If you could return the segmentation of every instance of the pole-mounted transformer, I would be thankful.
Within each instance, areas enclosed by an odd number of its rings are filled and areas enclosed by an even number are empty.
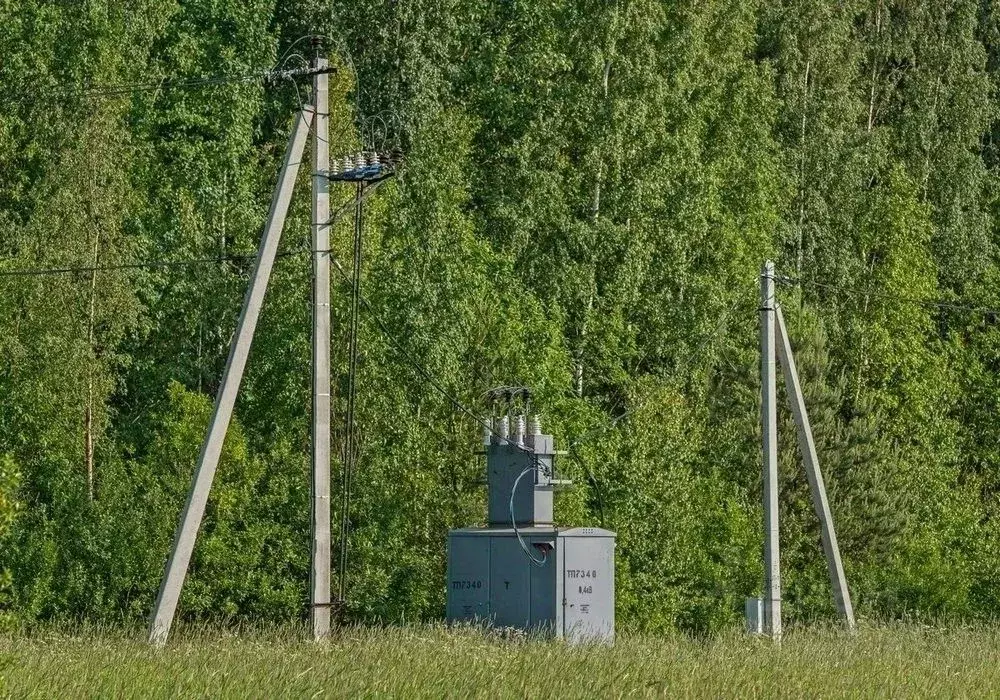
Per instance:
[[[483,452],[486,456],[488,500],[488,526],[451,530],[448,539],[447,614],[448,621],[477,621],[500,627],[508,627],[564,638],[571,642],[588,641],[614,642],[614,564],[615,532],[592,527],[556,528],[553,517],[554,489],[570,482],[554,478],[554,436],[542,434],[539,416],[511,415],[507,414],[490,417],[484,421]]]

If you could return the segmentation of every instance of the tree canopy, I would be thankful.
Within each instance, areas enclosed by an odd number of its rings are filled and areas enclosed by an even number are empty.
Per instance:
[[[560,523],[601,525],[617,532],[619,619],[630,628],[714,630],[734,622],[763,579],[756,285],[762,261],[773,258],[784,281],[778,291],[791,333],[856,607],[861,616],[995,617],[1000,611],[1000,393],[998,134],[1000,23],[990,2],[858,0],[584,1],[180,0],[0,1],[0,448],[0,617],[141,620],[152,604],[222,372],[293,114],[310,93],[307,83],[194,79],[247,76],[309,60],[308,35],[321,35],[331,61],[331,153],[348,153],[379,138],[404,148],[406,166],[366,202],[360,375],[347,620],[413,620],[443,615],[445,532],[484,520],[483,464],[473,453],[480,429],[436,385],[480,413],[486,390],[501,383],[532,386],[547,429],[568,452],[558,465],[576,484],[556,504]],[[305,616],[309,565],[310,265],[296,250],[309,248],[309,173],[301,174],[245,378],[180,607],[187,618],[282,619]],[[835,615],[816,523],[787,410],[780,408],[784,599],[797,620]],[[350,294],[333,272],[334,484],[343,461]],[[331,232],[336,258],[349,261],[352,233],[346,220]],[[332,187],[333,210],[350,201],[352,189]],[[77,269],[29,276],[17,270]],[[196,266],[146,264],[206,259]]]

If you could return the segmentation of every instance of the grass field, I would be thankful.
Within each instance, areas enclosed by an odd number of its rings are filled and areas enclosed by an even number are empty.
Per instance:
[[[74,632],[46,630],[0,636],[0,696],[15,697],[330,697],[384,695],[399,697],[596,697],[639,696],[696,697],[765,696],[794,697],[980,697],[1000,695],[1000,627],[925,627],[910,625],[863,628],[855,637],[832,629],[792,629],[780,647],[736,633],[699,640],[681,635],[662,637],[622,635],[614,647],[571,647],[541,640],[505,639],[498,634],[469,629],[449,631],[441,627],[365,628],[342,630],[327,644],[309,643],[303,628],[291,627],[222,633],[206,628],[183,628],[163,651],[146,647],[140,631],[88,629]]]

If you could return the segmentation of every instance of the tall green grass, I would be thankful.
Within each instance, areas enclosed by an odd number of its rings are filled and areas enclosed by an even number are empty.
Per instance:
[[[728,697],[732,696],[823,697],[984,697],[1000,695],[1000,628],[899,626],[864,628],[855,636],[833,629],[792,629],[780,645],[734,633],[702,639],[679,635],[662,637],[622,635],[614,646],[571,647],[557,642],[521,638],[473,629],[450,630],[437,626],[342,629],[329,643],[313,644],[302,627],[217,631],[207,628],[181,628],[166,648],[158,651],[145,645],[141,631],[92,628],[29,631],[0,636],[0,695],[18,698],[115,697],[349,697],[379,695],[402,697]]]

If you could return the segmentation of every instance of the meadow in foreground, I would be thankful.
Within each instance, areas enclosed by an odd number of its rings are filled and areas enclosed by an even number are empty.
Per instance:
[[[1000,694],[1000,626],[938,627],[895,625],[863,628],[855,636],[833,629],[799,628],[787,632],[781,647],[734,632],[704,639],[680,635],[661,636],[621,635],[614,647],[573,647],[537,639],[509,638],[475,629],[449,630],[439,626],[340,629],[329,643],[313,644],[302,627],[288,627],[222,632],[206,628],[180,628],[166,649],[156,650],[145,645],[141,630],[90,629],[46,629],[0,635],[0,697],[355,697],[360,695],[484,697],[751,696],[980,697]]]

